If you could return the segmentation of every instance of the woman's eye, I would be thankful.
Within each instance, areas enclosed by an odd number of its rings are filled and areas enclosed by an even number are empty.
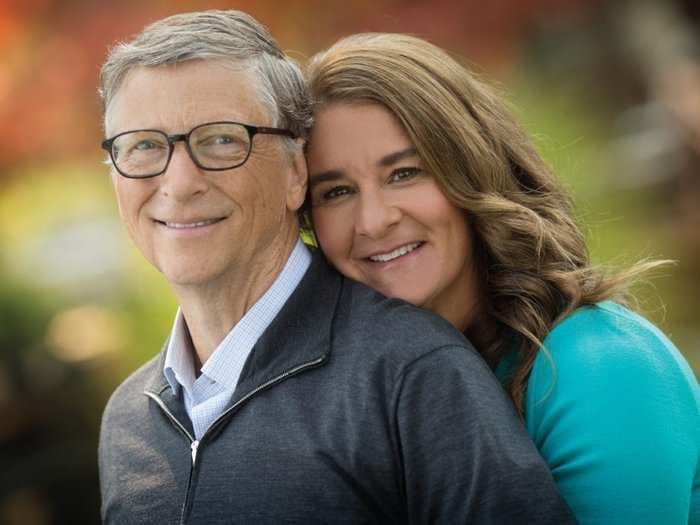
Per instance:
[[[338,199],[351,193],[351,189],[347,186],[335,186],[328,189],[321,189],[318,191],[312,193],[312,205],[322,205]]]
[[[389,178],[389,182],[393,183],[398,182],[409,180],[421,174],[422,170],[417,167],[405,167],[396,169],[391,173]]]
[[[324,200],[330,200],[346,195],[350,193],[349,188],[344,186],[337,186],[323,192],[322,196]]]

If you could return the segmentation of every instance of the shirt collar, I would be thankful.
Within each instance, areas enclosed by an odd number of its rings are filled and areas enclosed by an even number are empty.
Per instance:
[[[181,384],[187,391],[191,390],[193,384],[196,379],[191,351],[193,347],[185,320],[180,308],[178,308],[170,335],[165,357],[163,370],[166,378],[171,387],[175,392]]]
[[[282,308],[302,279],[311,262],[311,254],[302,241],[298,240],[282,270],[270,287],[230,331],[203,366],[201,372],[212,380],[230,390],[235,390],[241,371],[250,352],[257,341]],[[184,317],[178,308],[166,353],[163,372],[172,389],[176,391],[179,385],[190,390],[196,378],[192,356],[194,351]]]

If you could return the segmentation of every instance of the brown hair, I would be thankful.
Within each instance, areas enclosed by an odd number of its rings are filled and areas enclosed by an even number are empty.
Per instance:
[[[581,305],[589,305],[610,298],[625,302],[625,285],[631,277],[658,263],[641,264],[624,273],[609,276],[591,264],[584,238],[574,219],[571,200],[502,102],[485,83],[439,48],[419,38],[397,34],[361,34],[345,38],[312,58],[306,72],[314,109],[335,102],[373,101],[389,109],[400,121],[408,133],[428,171],[434,176],[451,202],[465,211],[474,238],[476,267],[484,294],[479,310],[494,324],[520,333],[519,359],[507,388],[518,411],[522,416],[524,390],[537,353],[542,349],[542,341],[555,324]],[[476,345],[488,362],[495,363],[510,349],[503,329],[488,341]]]

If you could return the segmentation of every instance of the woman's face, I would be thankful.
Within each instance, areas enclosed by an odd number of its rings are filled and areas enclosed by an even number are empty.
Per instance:
[[[322,108],[316,115],[307,155],[313,224],[320,246],[332,264],[345,275],[366,284],[391,297],[397,297],[440,314],[462,331],[474,318],[477,292],[470,231],[462,210],[450,203],[431,174],[426,172],[412,142],[395,116],[381,105],[369,103],[333,103]]]

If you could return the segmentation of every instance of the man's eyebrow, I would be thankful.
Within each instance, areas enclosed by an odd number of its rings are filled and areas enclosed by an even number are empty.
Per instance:
[[[378,166],[383,167],[391,166],[397,162],[402,160],[408,157],[417,156],[417,151],[415,147],[410,147],[403,150],[398,151],[387,155],[381,158],[377,163]]]
[[[310,174],[309,179],[309,185],[312,186],[320,183],[339,180],[344,177],[343,171],[337,170],[329,170],[324,172],[314,173]]]

